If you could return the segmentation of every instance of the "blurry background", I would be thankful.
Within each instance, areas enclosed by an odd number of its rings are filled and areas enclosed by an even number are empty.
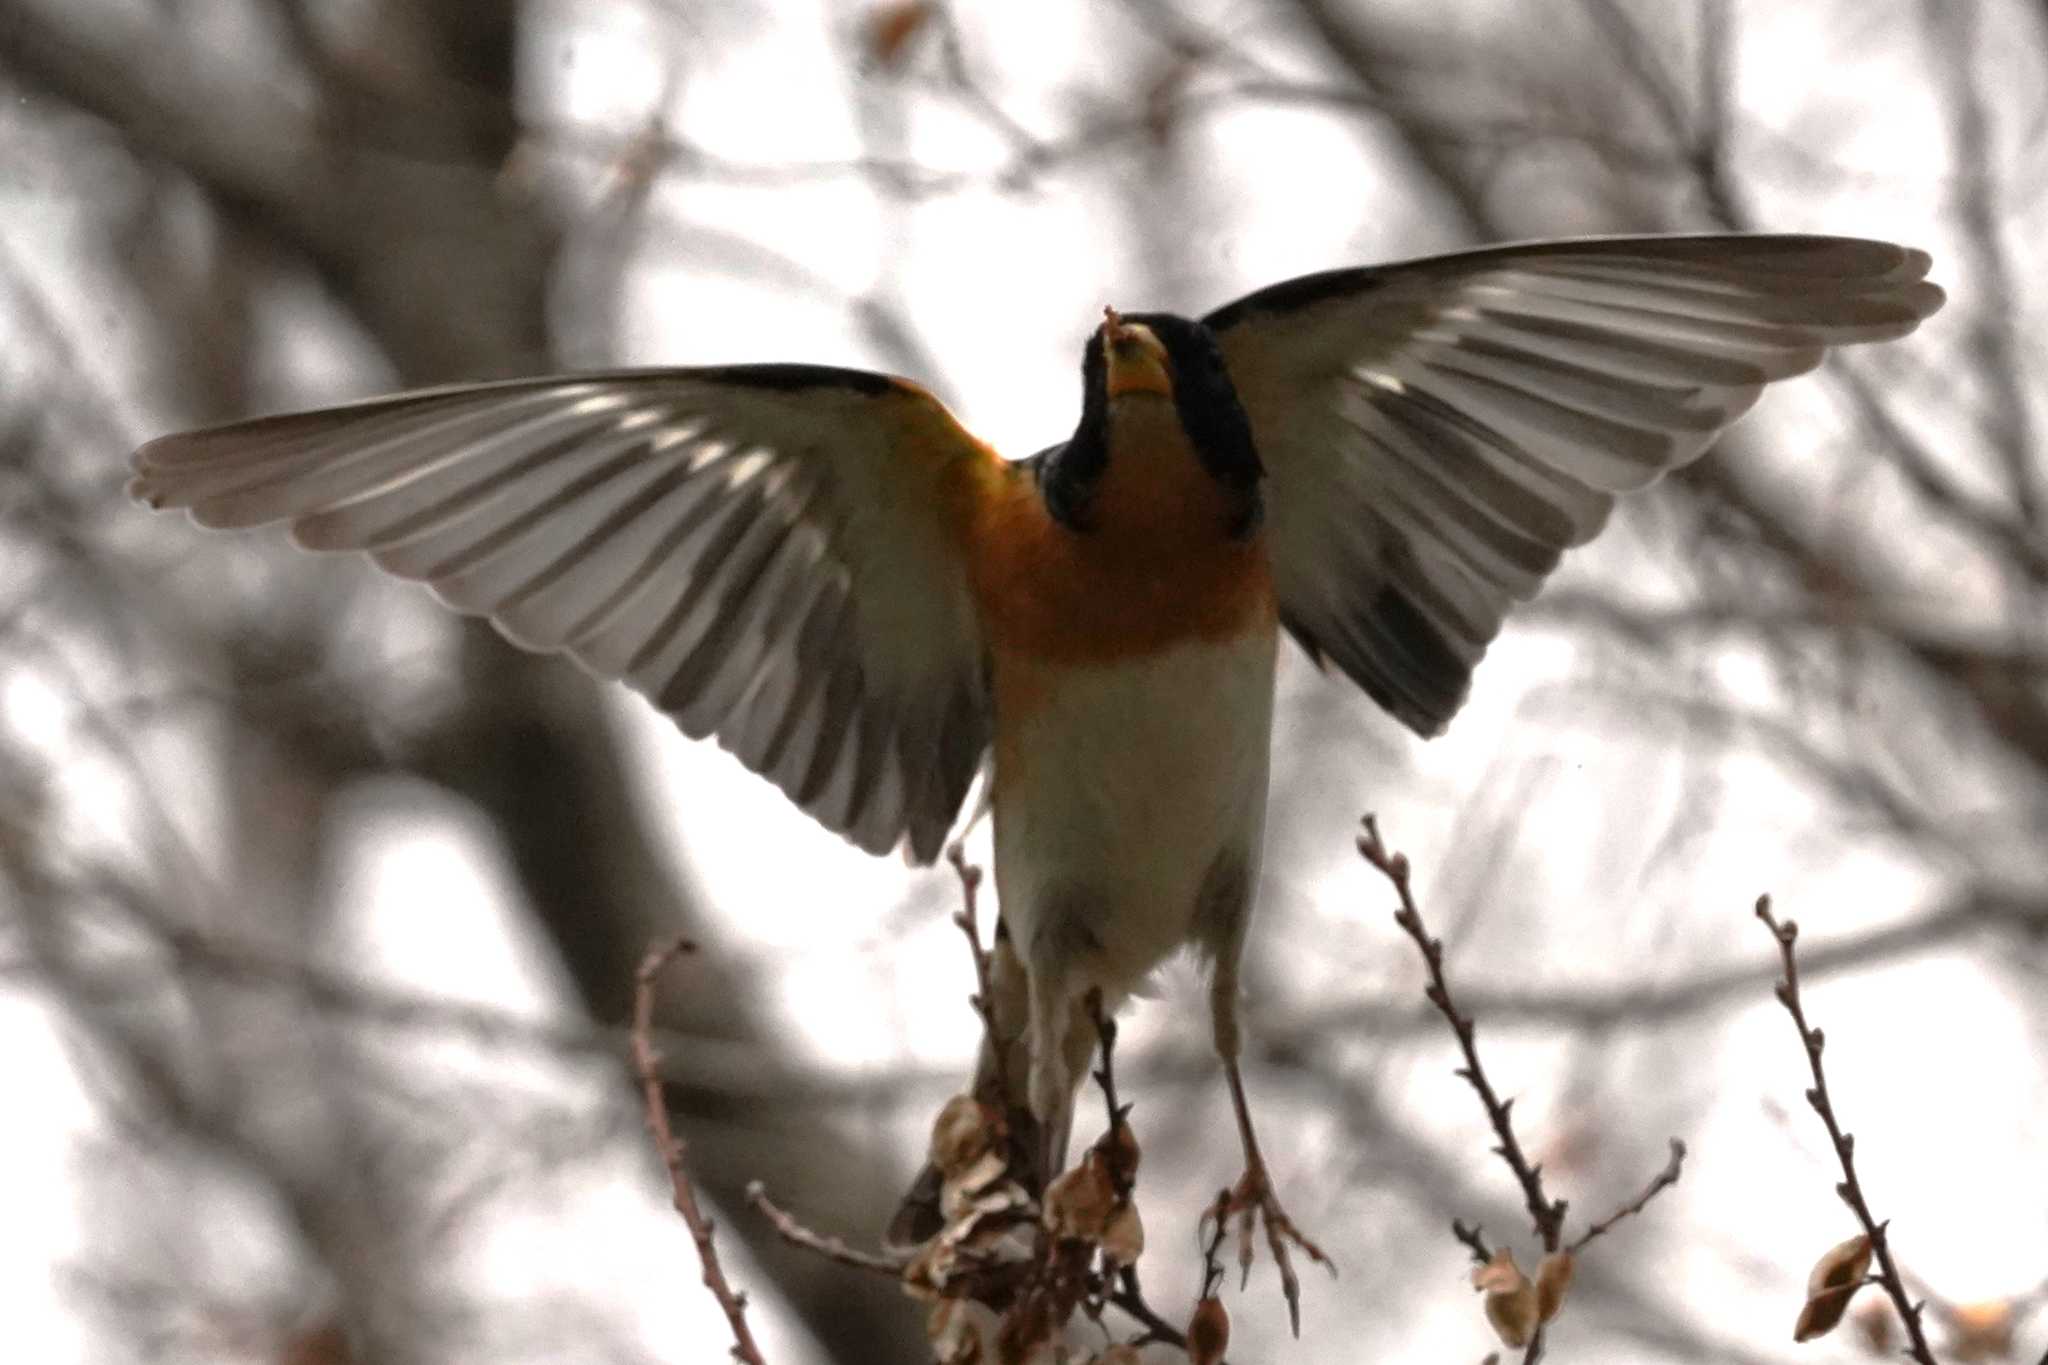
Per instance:
[[[1517,1200],[1352,830],[1368,808],[1407,851],[1498,1080],[1559,1193],[1593,1216],[1635,1193],[1681,1134],[1695,1153],[1681,1186],[1589,1254],[1551,1351],[1575,1363],[1868,1359],[1854,1332],[1794,1351],[1789,1336],[1809,1264],[1850,1230],[1751,900],[1766,889],[1807,928],[1810,997],[1869,1190],[1954,1359],[2039,1359],[2048,1227],[2048,481],[2042,465],[2048,12],[2023,0],[1300,0],[877,6],[609,0],[3,0],[0,13],[0,1263],[0,1357],[10,1361],[711,1361],[727,1344],[624,1087],[619,1031],[642,950],[680,928],[704,945],[663,1005],[672,1105],[776,1362],[918,1360],[920,1314],[892,1285],[782,1250],[738,1197],[753,1177],[814,1226],[864,1242],[879,1228],[975,1043],[951,874],[864,858],[794,815],[770,788],[564,663],[527,658],[355,562],[298,557],[273,534],[218,540],[124,502],[126,452],[163,429],[413,384],[597,365],[788,359],[863,365],[918,376],[999,447],[1021,456],[1072,427],[1081,341],[1105,304],[1199,311],[1286,275],[1512,237],[1664,229],[1822,230],[1892,238],[1930,249],[1952,301],[1920,334],[1775,391],[1712,457],[1629,507],[1497,644],[1452,735],[1427,747],[1293,653],[1285,663],[1268,865],[1250,960],[1250,1080],[1283,1196],[1344,1267],[1306,1280],[1305,1341],[1293,1347],[1268,1268],[1237,1298],[1233,1359],[1477,1361],[1491,1348],[1448,1218],[1530,1245]],[[1196,1292],[1195,1213],[1239,1166],[1197,981],[1177,964],[1128,1016],[1123,1079],[1146,1150],[1147,1288],[1175,1316]]]

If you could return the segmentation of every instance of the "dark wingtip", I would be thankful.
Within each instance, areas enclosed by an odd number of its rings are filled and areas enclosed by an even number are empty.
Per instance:
[[[926,821],[913,824],[907,837],[900,842],[906,863],[920,867],[930,865],[936,861],[946,842],[947,828],[936,826],[935,822]]]

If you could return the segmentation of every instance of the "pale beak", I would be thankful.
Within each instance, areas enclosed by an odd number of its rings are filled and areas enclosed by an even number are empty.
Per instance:
[[[1133,393],[1150,393],[1166,397],[1173,396],[1166,350],[1155,334],[1142,324],[1125,323],[1114,308],[1104,307],[1104,320],[1099,330],[1104,346],[1107,369],[1107,390],[1111,399]]]

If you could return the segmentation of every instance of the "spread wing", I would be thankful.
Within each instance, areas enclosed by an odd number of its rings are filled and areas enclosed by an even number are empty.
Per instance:
[[[1440,732],[1464,700],[1472,671],[1512,603],[1530,598],[1567,548],[1589,541],[1603,525],[1616,495],[1640,488],[1700,455],[1771,381],[1814,369],[1829,346],[1902,337],[1942,305],[1943,291],[1923,278],[1931,262],[1924,252],[1872,241],[1792,235],[1588,239],[1492,248],[1376,268],[1335,271],[1269,286],[1206,317],[1218,337],[1269,476],[1265,492],[1277,592],[1284,622],[1317,662],[1334,662],[1399,719],[1425,736]]]
[[[981,636],[948,493],[968,463],[996,459],[921,388],[874,374],[807,366],[742,366],[614,373],[426,390],[318,412],[266,418],[155,440],[138,451],[130,493],[156,507],[186,507],[204,526],[237,527],[288,520],[296,543],[313,550],[363,550],[386,571],[425,583],[455,610],[489,618],[510,640],[531,650],[567,652],[596,674],[626,681],[695,737],[711,735],[827,827],[878,853],[905,841],[918,860],[936,857],[987,746],[990,720]]]

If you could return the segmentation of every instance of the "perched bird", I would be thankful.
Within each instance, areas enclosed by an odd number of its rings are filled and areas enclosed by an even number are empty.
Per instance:
[[[1445,728],[1509,606],[1532,596],[1565,551],[1598,533],[1615,499],[1694,459],[1775,380],[1813,369],[1829,346],[1902,337],[1943,303],[1925,253],[1874,241],[1804,236],[1691,236],[1553,241],[1312,275],[1264,288],[1200,318],[1108,312],[1084,350],[1082,415],[1070,439],[1022,462],[1002,460],[917,384],[856,370],[783,364],[621,371],[436,389],[160,438],[137,452],[132,494],[219,528],[283,521],[309,550],[358,550],[531,649],[560,652],[641,692],[693,737],[713,736],[822,823],[869,850],[940,854],[978,769],[989,762],[1000,929],[1024,986],[1015,1033],[1046,1172],[1057,1167],[1096,1035],[1084,1000],[1113,1010],[1165,956],[1187,944],[1211,963],[1211,1023],[1245,1150],[1239,1212],[1262,1217],[1283,1271],[1291,1227],[1267,1180],[1239,1070],[1238,975],[1259,869],[1281,631],[1424,737]]]

